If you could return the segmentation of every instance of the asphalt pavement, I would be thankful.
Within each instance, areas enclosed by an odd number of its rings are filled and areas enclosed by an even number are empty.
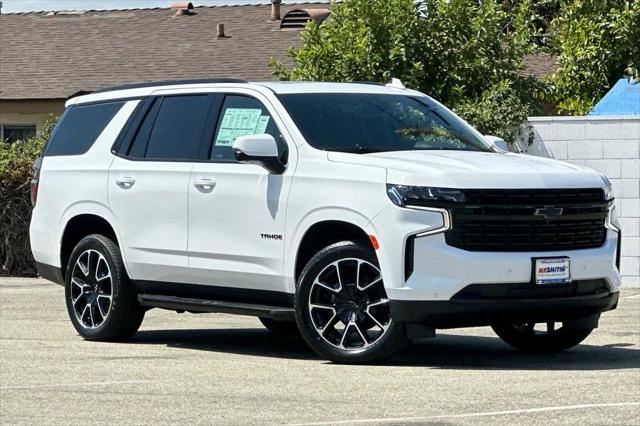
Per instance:
[[[640,289],[623,289],[618,309],[603,315],[599,327],[582,345],[560,354],[529,355],[516,352],[496,337],[489,327],[440,331],[436,338],[414,343],[407,352],[381,365],[359,366],[336,365],[318,358],[300,338],[279,338],[267,332],[255,318],[216,314],[181,314],[157,309],[148,312],[140,331],[128,343],[102,343],[85,341],[77,335],[67,317],[62,287],[37,279],[0,278],[0,421],[2,425],[46,423],[50,424],[333,424],[626,424],[640,425]]]

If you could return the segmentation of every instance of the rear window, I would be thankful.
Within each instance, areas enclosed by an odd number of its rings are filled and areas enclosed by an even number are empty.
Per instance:
[[[74,106],[67,109],[56,126],[48,143],[44,155],[47,156],[78,155],[86,153],[108,124],[124,104],[124,102],[113,102],[99,104]]]

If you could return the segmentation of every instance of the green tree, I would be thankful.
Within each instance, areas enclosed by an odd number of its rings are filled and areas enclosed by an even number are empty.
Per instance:
[[[523,57],[535,49],[532,39],[537,34],[535,24],[536,15],[532,12],[530,0],[524,0],[512,5],[508,14],[497,1],[455,0],[346,0],[341,3],[331,5],[332,15],[319,26],[311,22],[302,33],[302,46],[289,50],[294,66],[288,71],[282,64],[272,60],[275,75],[281,79],[339,81],[367,81],[387,82],[393,77],[400,78],[406,86],[425,92],[453,109],[467,119],[482,132],[496,134],[510,141],[515,140],[516,130],[528,115],[533,114],[539,104],[536,95],[542,92],[543,85],[523,75]]]
[[[640,64],[640,1],[629,2],[624,0],[575,0],[564,4],[561,14],[553,20],[551,26],[552,46],[558,54],[560,67],[552,77],[553,93],[560,112],[571,114],[585,114],[597,103],[613,84],[626,74],[637,74],[637,68]]]

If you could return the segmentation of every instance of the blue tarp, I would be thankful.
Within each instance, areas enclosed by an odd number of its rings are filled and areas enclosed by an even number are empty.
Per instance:
[[[616,115],[631,115],[640,116],[640,82],[637,80],[621,78],[610,90],[595,106],[588,114],[589,116]]]

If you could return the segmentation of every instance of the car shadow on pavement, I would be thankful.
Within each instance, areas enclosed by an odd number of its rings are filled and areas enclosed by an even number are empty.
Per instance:
[[[318,359],[314,352],[310,349],[299,335],[287,336],[278,336],[264,329],[225,329],[188,329],[166,330],[140,330],[129,342],[137,344],[156,344],[176,348],[240,354],[246,355],[295,359]]]
[[[400,367],[425,367],[445,369],[512,370],[606,370],[639,368],[640,363],[640,349],[629,348],[629,343],[610,344],[598,346],[586,343],[560,353],[542,354],[534,354],[524,353],[513,349],[496,337],[439,334],[436,338],[413,342],[405,352],[383,362],[382,365]],[[174,348],[230,353],[245,355],[277,358],[319,360],[318,356],[309,348],[300,336],[277,336],[263,329],[182,329],[178,330],[140,330],[129,342],[139,344],[165,345]]]
[[[583,344],[559,353],[525,353],[512,348],[497,337],[440,334],[434,339],[426,339],[412,344],[409,350],[389,362],[397,366],[421,366],[445,369],[512,370],[607,370],[639,368],[640,363],[640,350],[627,347],[634,346],[627,343],[601,345],[589,345],[589,339]]]

